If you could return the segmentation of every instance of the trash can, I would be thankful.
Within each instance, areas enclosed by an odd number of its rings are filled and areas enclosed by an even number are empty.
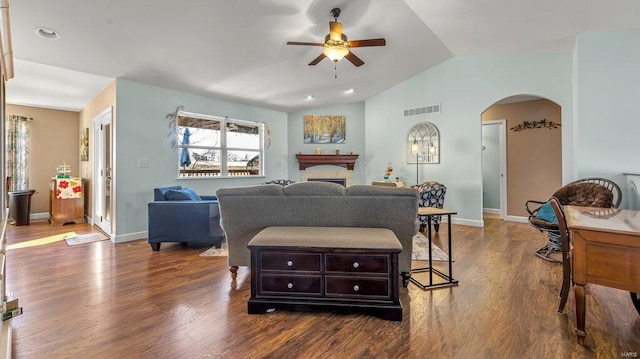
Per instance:
[[[14,191],[8,192],[9,198],[9,216],[14,220],[13,224],[18,225],[30,225],[30,217],[31,197],[35,192],[35,190],[22,190],[20,191]]]

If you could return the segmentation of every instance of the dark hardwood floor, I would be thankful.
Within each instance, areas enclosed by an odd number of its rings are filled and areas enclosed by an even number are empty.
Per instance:
[[[561,266],[538,259],[533,252],[545,241],[544,236],[526,224],[487,219],[484,229],[453,225],[454,277],[461,282],[457,287],[423,291],[412,284],[400,291],[405,316],[402,322],[385,321],[372,316],[325,313],[298,313],[279,311],[263,315],[247,315],[247,301],[250,294],[249,269],[240,267],[237,283],[231,283],[225,257],[200,257],[208,246],[182,246],[178,244],[162,244],[161,252],[153,252],[145,240],[119,244],[103,241],[68,247],[63,241],[8,250],[7,287],[20,301],[25,313],[13,320],[13,349],[16,358],[413,358],[612,358],[631,357],[640,353],[640,318],[626,292],[590,284],[587,288],[587,335],[585,347],[578,345],[574,330],[574,299],[572,291],[564,315],[556,312],[561,281]],[[94,231],[89,225],[70,225],[54,228],[39,219],[28,226],[7,226],[9,245],[71,231],[81,234]],[[444,224],[435,239],[445,251],[447,230]]]

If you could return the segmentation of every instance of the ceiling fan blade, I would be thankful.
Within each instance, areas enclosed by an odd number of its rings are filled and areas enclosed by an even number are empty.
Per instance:
[[[321,54],[311,62],[307,65],[312,66],[313,66],[317,64],[327,56],[325,55],[323,53]]]
[[[345,54],[345,58],[357,67],[358,67],[364,64],[365,63],[352,52],[350,51],[346,56]]]
[[[295,45],[312,46],[324,46],[324,43],[320,43],[302,42],[295,42],[289,41],[291,42],[287,42],[287,45]]]
[[[359,47],[380,46],[385,46],[387,41],[383,38],[377,38],[377,39],[355,40],[350,40],[349,43],[349,47],[356,48],[354,47]]]

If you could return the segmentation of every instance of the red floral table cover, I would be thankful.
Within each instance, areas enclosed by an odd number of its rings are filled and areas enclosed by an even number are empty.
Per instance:
[[[68,178],[54,178],[54,181],[52,181],[53,188],[52,188],[55,192],[55,199],[67,199],[82,198],[82,178],[78,177],[70,177]]]

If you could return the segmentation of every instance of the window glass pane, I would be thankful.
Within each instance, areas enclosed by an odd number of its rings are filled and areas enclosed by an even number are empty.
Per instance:
[[[220,127],[221,125],[220,121],[215,120],[178,116],[178,139],[180,144],[185,144],[193,146],[197,146],[220,147]],[[185,129],[188,128],[188,135],[185,137]]]
[[[229,175],[255,175],[259,174],[259,151],[247,151],[229,150],[228,153],[228,163],[227,163]]]
[[[214,116],[184,112],[179,112],[176,125],[177,137],[179,151],[178,158],[178,169],[180,177],[205,177],[262,175],[259,159],[264,151],[262,138],[263,124],[240,120],[236,120]]]
[[[183,148],[179,152],[179,172],[181,177],[208,176],[220,176],[221,160],[221,150],[207,149]],[[188,156],[184,154],[187,152]]]
[[[232,122],[227,122],[227,147],[232,148],[259,149],[260,144],[259,129],[258,124],[254,125],[240,124]]]

